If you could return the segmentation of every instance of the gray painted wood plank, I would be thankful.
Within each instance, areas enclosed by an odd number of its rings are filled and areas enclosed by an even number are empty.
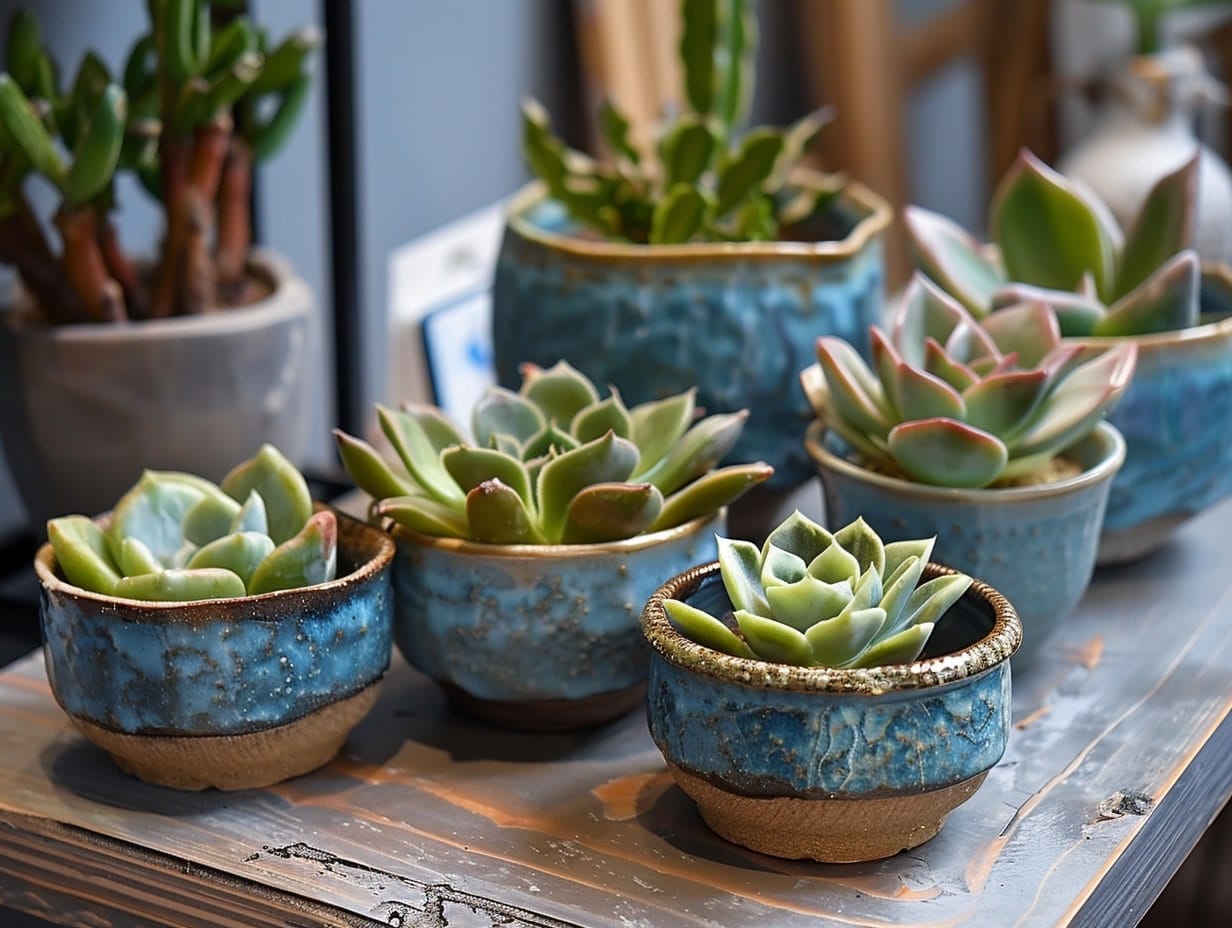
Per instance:
[[[285,915],[286,900],[302,900],[337,919],[432,925],[734,926],[755,925],[1130,925],[1139,918],[1232,791],[1227,745],[1232,733],[1232,573],[1217,553],[1232,526],[1232,506],[1222,506],[1190,524],[1164,552],[1146,562],[1100,573],[1075,617],[1046,643],[1040,661],[1014,678],[1016,727],[1005,757],[973,799],[954,813],[937,839],[886,862],[839,866],[780,861],[738,849],[713,836],[668,777],[639,712],[599,731],[570,735],[530,735],[495,731],[448,712],[436,687],[396,660],[377,707],[333,763],[317,773],[270,789],[236,793],[185,794],[143,785],[123,774],[73,732],[49,694],[40,658],[32,655],[0,676],[0,885],[24,885],[16,857],[38,847],[51,867],[83,862],[122,874],[117,896],[151,873],[190,894],[213,881],[265,888],[245,903],[272,918]],[[184,862],[182,867],[151,867],[150,859]]]

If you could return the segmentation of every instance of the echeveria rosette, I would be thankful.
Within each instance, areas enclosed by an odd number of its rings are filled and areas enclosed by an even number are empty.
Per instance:
[[[718,538],[720,574],[733,609],[726,617],[715,617],[685,602],[665,599],[664,610],[677,628],[694,642],[731,655],[794,665],[849,668],[911,662],[920,655],[937,621],[968,588],[972,579],[959,573],[919,583],[936,539],[901,541],[887,544],[860,518],[833,533],[796,511],[771,532],[760,549],[748,541]]]
[[[1055,307],[1064,336],[1126,336],[1177,330],[1199,323],[1200,261],[1192,247],[1196,209],[1197,156],[1155,183],[1128,233],[1122,231],[1104,203],[1084,185],[1064,177],[1024,150],[999,185],[991,203],[989,227],[994,247],[983,246],[959,226],[943,216],[914,206],[906,208],[905,219],[917,267],[979,318],[1026,300],[1042,300]]]
[[[1041,466],[1092,431],[1131,382],[1138,346],[1129,340],[1106,347],[1063,343],[1055,311],[1043,302],[1021,303],[994,313],[979,323],[963,306],[917,273],[893,317],[890,336],[874,326],[871,330],[871,368],[847,342],[827,336],[817,340],[818,362],[800,375],[811,405],[827,427],[849,443],[866,462],[920,483],[973,489],[1022,477]]]
[[[627,409],[616,391],[602,399],[591,381],[563,361],[547,369],[525,364],[519,392],[492,386],[472,409],[471,437],[433,406],[410,405],[402,411],[379,407],[380,426],[403,464],[399,472],[368,443],[336,430],[335,434],[344,466],[357,485],[373,497],[375,512],[417,532],[494,544],[575,544],[609,542],[671,527],[714,512],[773,474],[763,462],[715,468],[735,443],[748,412],[711,415],[695,422],[694,390]]]
[[[176,602],[246,596],[308,586],[332,580],[336,573],[337,523],[332,511],[315,512],[304,477],[275,447],[265,444],[254,457],[234,468],[219,485],[185,472],[147,470],[114,507],[104,526],[80,514],[49,520],[48,536],[65,579],[85,590],[131,599]]]

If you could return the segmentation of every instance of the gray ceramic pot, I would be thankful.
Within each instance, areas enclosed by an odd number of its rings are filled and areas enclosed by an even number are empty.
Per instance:
[[[881,236],[892,216],[888,204],[858,183],[850,183],[816,240],[655,246],[615,243],[584,237],[539,184],[524,189],[511,207],[495,275],[493,297],[493,336],[497,374],[501,384],[517,388],[519,363],[529,361],[546,366],[564,358],[598,384],[615,384],[628,404],[657,399],[697,386],[697,403],[711,414],[747,408],[751,414],[731,458],[740,461],[765,460],[777,469],[771,485],[788,489],[812,475],[800,442],[812,414],[797,381],[798,372],[812,360],[816,337],[832,334],[866,347],[868,325],[880,321],[884,299],[884,266]]]
[[[196,316],[118,324],[36,325],[23,310],[0,313],[0,442],[31,521],[38,524],[55,515],[102,512],[135,483],[144,468],[182,470],[216,481],[268,441],[294,462],[303,458],[309,427],[308,390],[314,376],[311,352],[314,312],[312,293],[279,257],[260,254],[253,268],[274,287],[270,297],[248,306]]]
[[[1102,523],[1112,481],[1125,458],[1125,442],[1114,427],[1102,422],[1090,436],[1065,452],[1083,469],[1080,474],[1054,483],[1007,488],[957,489],[921,484],[869,471],[852,460],[844,442],[815,421],[805,441],[821,476],[828,524],[843,525],[861,515],[886,542],[937,535],[934,558],[993,585],[1013,603],[1025,629],[1024,644],[1016,663],[1027,664],[1050,632],[1073,611],[1088,586],[1093,572]]]
[[[338,514],[338,579],[310,587],[239,598],[183,603],[146,602],[93,593],[68,583],[60,575],[50,543],[40,548],[34,565],[42,587],[41,615],[47,671],[53,694],[77,728],[125,770],[147,781],[180,789],[238,789],[264,786],[317,768],[335,756],[349,732],[371,709],[391,653],[393,542],[380,530]]]
[[[643,701],[648,656],[638,627],[641,608],[663,578],[716,555],[715,533],[724,527],[722,514],[658,532],[606,544],[568,545],[491,545],[422,535],[398,526],[394,530],[398,551],[395,573],[396,609],[395,640],[408,662],[441,684],[456,708],[498,725],[529,730],[565,730],[598,724],[622,715]]]
[[[681,599],[717,616],[731,609],[716,563],[690,570],[663,585],[647,603],[642,629],[653,650],[648,691],[648,722],[652,736],[678,785],[695,801],[705,822],[723,838],[766,854],[831,862],[851,862],[885,857],[920,844],[937,833],[949,813],[973,794],[1004,752],[1011,723],[1010,658],[1021,640],[1022,628],[1008,600],[978,580],[937,625],[925,653],[915,663],[860,669],[805,668],[729,656],[690,641],[674,628],[661,605],[664,598]],[[951,571],[931,563],[925,570],[925,580]]]

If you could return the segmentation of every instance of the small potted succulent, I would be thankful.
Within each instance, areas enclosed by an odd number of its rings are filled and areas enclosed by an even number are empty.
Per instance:
[[[321,507],[315,512],[304,478],[278,450],[268,445],[229,473],[220,485],[188,473],[148,471],[103,517],[61,516],[48,522],[49,542],[38,551],[35,567],[43,588],[41,611],[48,675],[54,695],[77,728],[125,770],[149,782],[182,789],[261,787],[311,770],[330,760],[373,704],[391,651],[393,542],[378,529]]]
[[[218,481],[236,461],[264,442],[274,443],[293,459],[302,454],[308,438],[308,390],[314,310],[311,291],[278,256],[252,251],[251,188],[254,161],[273,152],[286,137],[309,89],[309,60],[320,35],[306,27],[276,45],[246,16],[208,6],[205,0],[159,0],[150,3],[151,30],[136,42],[119,78],[93,53],[87,53],[65,85],[30,13],[18,12],[9,26],[4,73],[0,73],[0,261],[15,270],[21,291],[0,318],[0,428],[6,457],[31,519],[105,508],[135,481],[144,467],[190,471]],[[134,257],[122,246],[115,221],[120,195],[116,180],[131,173],[162,205],[166,225],[157,255]],[[35,188],[51,188],[55,215],[37,215]]]
[[[652,648],[648,706],[649,729],[678,785],[695,800],[706,823],[726,839],[769,855],[835,863],[885,858],[934,837],[949,813],[972,795],[1005,751],[1011,719],[1009,659],[1022,639],[1022,627],[1009,601],[986,584],[931,562],[932,539],[886,543],[860,518],[832,533],[796,512],[771,532],[762,546],[719,538],[717,562],[693,568],[669,580],[651,597],[643,613],[643,630]]]
[[[756,29],[752,6],[740,0],[687,0],[682,3],[682,100],[678,116],[658,129],[654,154],[633,146],[626,117],[609,103],[600,114],[609,156],[601,161],[569,148],[551,132],[546,113],[533,101],[523,106],[525,161],[539,180],[514,197],[493,281],[493,335],[498,380],[507,387],[516,386],[520,361],[547,364],[564,357],[597,383],[614,384],[631,404],[659,399],[696,384],[699,404],[716,413],[746,408],[752,412],[733,459],[765,458],[777,470],[771,484],[783,490],[804,481],[811,473],[800,445],[809,412],[793,383],[817,335],[832,333],[862,345],[866,326],[880,317],[885,279],[881,237],[892,215],[885,201],[858,184],[798,169],[807,146],[829,118],[827,109],[808,115],[786,130],[760,127],[741,132],[751,92]]]
[[[390,523],[397,544],[395,641],[410,663],[441,684],[456,708],[501,725],[542,730],[582,727],[614,718],[641,702],[647,661],[638,630],[639,611],[665,571],[680,570],[713,552],[713,534],[729,502],[770,476],[771,468],[761,463],[714,468],[737,440],[745,413],[716,414],[696,422],[693,391],[626,409],[617,391],[602,400],[591,381],[562,361],[548,370],[527,364],[520,392],[492,387],[475,403],[470,436],[431,406],[379,410],[380,422],[404,469],[396,470],[368,443],[336,431],[341,456],[351,478],[373,498],[373,515]]]
[[[939,559],[990,583],[1011,599],[1027,631],[1026,656],[1035,650],[1053,625],[1069,615],[1090,581],[1110,484],[1124,457],[1124,442],[1103,416],[1128,387],[1138,347],[1130,340],[1106,348],[1065,344],[1054,311],[1045,303],[1023,303],[989,315],[982,324],[924,277],[915,276],[893,318],[890,333],[872,328],[872,368],[844,341],[822,337],[817,344],[818,363],[803,372],[802,383],[820,419],[808,430],[807,447],[821,474],[828,519],[840,521],[862,514],[892,540],[936,534]]]
[[[991,205],[990,227],[995,247],[980,245],[950,220],[918,208],[907,208],[906,220],[919,268],[978,318],[993,319],[1001,308],[1029,299],[1043,299],[1055,307],[1066,343],[1092,348],[1134,344],[1139,352],[1134,380],[1110,418],[1127,442],[1126,462],[1114,481],[1099,553],[1101,564],[1142,556],[1166,540],[1180,523],[1232,492],[1232,431],[1225,427],[1232,404],[1232,273],[1226,264],[1202,265],[1191,246],[1196,199],[1197,161],[1193,159],[1152,187],[1134,223],[1124,233],[1098,198],[1024,152],[999,186]]]

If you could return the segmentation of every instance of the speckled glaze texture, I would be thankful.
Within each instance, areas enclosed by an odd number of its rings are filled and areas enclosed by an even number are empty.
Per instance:
[[[498,546],[424,536],[397,526],[395,642],[408,661],[425,674],[483,700],[506,702],[577,700],[641,685],[647,673],[647,654],[638,625],[642,607],[663,579],[716,555],[715,534],[724,528],[722,515],[652,534],[607,544],[560,546]]]
[[[1100,564],[1138,558],[1167,540],[1180,524],[1232,492],[1232,318],[1186,330],[1136,338],[1139,350],[1133,381],[1109,419],[1123,434],[1127,447],[1126,462],[1113,481],[1099,557]]]
[[[58,574],[50,544],[40,549],[35,566],[42,584],[41,612],[47,671],[55,697],[70,716],[123,734],[212,736],[248,734],[291,722],[358,692],[381,678],[389,663],[392,635],[392,592],[390,575],[394,548],[389,538],[377,529],[339,515],[339,579],[311,587],[256,596],[189,603],[157,603],[128,600],[85,591],[66,582]]]
[[[578,238],[559,204],[543,199],[542,187],[532,186],[515,201],[502,244],[494,281],[493,332],[498,380],[508,387],[519,384],[518,365],[525,360],[547,365],[564,358],[599,384],[616,384],[627,403],[644,402],[698,386],[698,403],[711,413],[747,408],[751,413],[732,460],[766,460],[777,469],[771,485],[790,488],[812,475],[800,442],[811,415],[797,378],[799,370],[811,362],[817,336],[835,334],[866,350],[868,325],[880,320],[884,299],[884,265],[881,235],[891,215],[884,201],[853,183],[836,213],[849,231],[841,241],[638,246]]]
[[[1050,632],[1074,610],[1090,582],[1111,482],[1126,453],[1124,443],[1116,429],[1106,424],[1066,453],[1084,469],[1081,474],[1052,484],[995,489],[964,490],[929,486],[870,472],[849,460],[846,444],[816,423],[810,428],[805,442],[820,474],[829,524],[842,525],[861,515],[887,541],[937,535],[934,557],[994,586],[1012,602],[1025,628],[1025,639],[1016,663],[1026,665]]]
[[[689,641],[672,626],[661,605],[664,598],[684,599],[716,615],[731,608],[715,563],[679,575],[656,592],[643,613],[643,630],[652,647],[647,714],[651,736],[667,761],[684,789],[704,804],[703,815],[722,835],[731,836],[722,823],[723,806],[692,778],[740,799],[847,800],[857,820],[860,801],[929,796],[929,802],[950,793],[950,802],[939,811],[930,808],[928,821],[886,823],[885,830],[927,839],[951,809],[965,799],[1005,751],[1011,720],[1009,659],[1021,640],[1021,625],[1005,598],[977,581],[941,623],[922,659],[913,663],[854,670],[796,667],[725,655]],[[781,848],[765,833],[757,837],[758,849],[787,856],[840,859],[827,849],[826,829],[842,829],[830,817],[799,854],[788,849],[802,845],[787,835]],[[863,859],[857,838],[855,850],[844,846],[842,859]],[[903,842],[871,853],[881,857],[911,845]],[[795,820],[806,831],[810,819],[806,805]],[[949,572],[936,564],[928,566],[925,579]],[[908,802],[897,813],[910,817],[920,808]],[[834,835],[832,841],[849,845],[851,836]],[[834,802],[822,804],[833,817]]]

